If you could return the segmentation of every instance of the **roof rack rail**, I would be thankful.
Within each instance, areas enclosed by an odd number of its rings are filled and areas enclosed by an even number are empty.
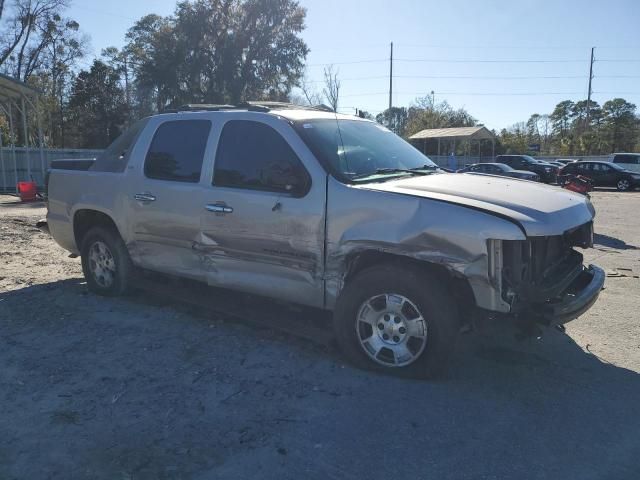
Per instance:
[[[247,101],[236,104],[187,104],[174,108],[165,109],[162,113],[176,113],[183,112],[206,111],[239,110],[244,110],[266,112],[276,109],[289,109],[312,110],[330,112],[334,110],[325,105],[305,106],[286,102],[266,101]]]
[[[163,113],[175,113],[189,111],[217,111],[238,108],[234,105],[226,104],[186,104],[175,108],[171,108],[163,110]]]

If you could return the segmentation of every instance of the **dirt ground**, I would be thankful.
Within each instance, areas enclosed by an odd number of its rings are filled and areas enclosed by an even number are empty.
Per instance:
[[[595,307],[568,326],[566,333],[548,328],[540,339],[516,340],[511,330],[500,325],[462,334],[447,380],[435,382],[410,381],[364,372],[346,365],[335,350],[274,329],[255,326],[267,313],[294,323],[309,321],[310,312],[275,305],[244,310],[250,324],[143,293],[111,300],[87,293],[78,259],[72,259],[33,224],[46,213],[41,204],[18,204],[14,197],[0,196],[0,479],[349,479],[504,479],[637,479],[640,467],[640,193],[595,192],[592,198],[597,210],[595,248],[586,252],[586,258],[608,270],[607,285]]]

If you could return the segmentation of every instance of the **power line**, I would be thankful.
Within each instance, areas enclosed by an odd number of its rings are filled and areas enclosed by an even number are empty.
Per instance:
[[[438,91],[438,94],[443,95],[474,96],[534,96],[557,95],[581,95],[585,92],[578,92],[574,91],[570,92],[448,92],[444,91],[442,92]],[[382,92],[375,92],[351,94],[342,95],[342,97],[359,97],[381,95],[385,95],[389,92],[380,91]],[[397,94],[404,95],[410,95],[423,96],[430,95],[430,92],[396,92]],[[594,92],[597,93],[605,93],[603,92]]]
[[[481,79],[500,79],[511,80],[534,79],[583,79],[588,77],[585,75],[574,75],[560,76],[562,75],[544,76],[495,76],[491,75],[487,76],[463,75],[396,75],[395,78],[422,79],[472,79],[476,80]]]
[[[359,60],[355,61],[335,62],[326,63],[306,64],[307,67],[327,66],[334,65],[346,65],[355,64],[376,63],[380,63],[384,62],[384,63],[388,62],[388,59],[373,59],[371,60]]]
[[[507,59],[497,59],[483,60],[479,59],[475,60],[473,59],[408,59],[396,59],[397,62],[420,63],[574,63],[583,62],[583,60],[571,60],[567,59],[561,60],[529,60]]]
[[[498,79],[507,80],[549,79],[587,79],[588,75],[547,75],[537,76],[533,75],[525,76],[499,76],[489,75],[485,76],[479,75],[394,75],[393,78],[408,79],[462,79],[485,80],[494,80]],[[356,81],[380,79],[388,79],[388,75],[381,75],[377,76],[370,76],[342,78],[341,81]],[[616,76],[594,76],[594,78],[640,78],[640,75]],[[312,80],[307,83],[324,83],[324,80]]]
[[[140,19],[135,19],[131,17],[126,16],[119,14],[106,11],[89,7],[82,6],[74,4],[73,7],[76,8],[88,11],[89,12],[121,18],[133,21],[135,22],[139,20]]]
[[[611,63],[640,63],[640,59],[601,59],[597,60],[597,62],[602,63],[602,62]]]

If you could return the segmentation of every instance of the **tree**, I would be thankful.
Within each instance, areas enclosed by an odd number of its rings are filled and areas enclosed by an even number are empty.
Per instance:
[[[311,82],[305,73],[301,78],[299,82],[299,89],[302,93],[302,98],[301,104],[312,105],[320,105],[322,102],[322,95],[317,92],[313,87]]]
[[[604,130],[609,146],[610,152],[621,151],[632,151],[637,140],[637,131],[640,125],[640,122],[635,114],[636,109],[635,105],[621,98],[615,98],[604,103],[602,110],[604,114]]]
[[[554,128],[554,132],[561,137],[564,137],[568,133],[572,118],[573,120],[574,103],[568,99],[557,104],[550,116]]]
[[[9,4],[0,3],[0,15],[3,19],[0,34],[0,71],[19,80],[29,83],[42,92],[41,100],[36,107],[39,111],[40,117],[49,120],[43,123],[45,141],[51,145],[64,145],[64,133],[65,121],[64,108],[67,98],[69,82],[78,60],[85,55],[87,40],[81,33],[78,24],[75,20],[62,16],[68,4],[68,0],[15,0]],[[21,114],[18,110],[15,122],[20,123]],[[31,125],[29,131],[37,131],[37,125]],[[29,116],[28,121],[35,121],[34,116]],[[22,136],[22,131],[17,130],[18,137]],[[19,143],[25,139],[18,138]]]
[[[4,72],[20,80],[24,81],[40,67],[45,51],[60,28],[62,19],[58,13],[67,7],[67,0],[16,0],[13,8],[12,15],[3,29],[3,34],[0,41],[0,64]]]
[[[524,154],[528,152],[529,138],[529,123],[519,122],[508,128],[502,130],[500,134],[500,140],[499,151],[509,154]]]
[[[196,0],[192,2],[183,1],[178,4],[174,15],[169,17],[148,15],[139,20],[127,33],[128,43],[125,48],[130,56],[135,83],[139,91],[147,91],[153,93],[156,109],[161,110],[167,106],[185,103],[237,103],[244,100],[285,100],[302,75],[308,48],[299,35],[304,28],[305,9],[293,0]]]
[[[68,105],[72,121],[76,146],[83,148],[104,148],[120,135],[127,117],[127,110],[124,90],[120,84],[121,80],[119,73],[115,69],[96,59],[88,71],[81,71],[75,80]]]
[[[391,109],[387,109],[376,116],[376,121],[395,133],[400,136],[404,137],[408,118],[408,112],[406,107],[392,107]]]
[[[416,99],[413,104],[407,111],[407,119],[405,135],[409,136],[418,132],[424,129],[461,127],[472,126],[476,125],[476,119],[467,112],[464,108],[454,109],[445,101],[435,104],[432,97],[429,96]]]
[[[338,70],[334,71],[333,65],[330,65],[324,68],[324,83],[323,94],[329,105],[335,112],[337,112],[339,101],[339,96],[341,85],[338,75]]]

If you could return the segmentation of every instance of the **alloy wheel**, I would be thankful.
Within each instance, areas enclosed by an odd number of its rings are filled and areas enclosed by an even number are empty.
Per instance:
[[[401,367],[409,365],[418,359],[425,349],[427,341],[427,323],[416,305],[406,297],[396,294],[381,294],[370,298],[364,302],[358,310],[356,322],[356,333],[360,344],[365,353],[375,362],[388,367]]]

